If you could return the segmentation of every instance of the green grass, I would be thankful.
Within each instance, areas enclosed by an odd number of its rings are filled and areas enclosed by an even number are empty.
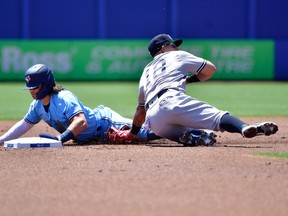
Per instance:
[[[288,152],[273,152],[269,153],[259,153],[255,155],[269,157],[277,158],[281,158],[288,159]]]
[[[224,82],[210,81],[206,82],[191,84],[187,86],[187,94],[204,101],[220,109],[229,111],[232,114],[239,117],[243,117],[288,116],[288,82],[246,82],[242,81],[236,82],[222,81]],[[126,117],[132,117],[135,111],[137,105],[138,87],[138,82],[122,82],[117,82],[64,82],[59,83],[69,90],[76,94],[81,101],[87,106],[93,108],[101,104],[108,106]],[[0,85],[1,97],[0,116],[0,120],[17,120],[23,118],[27,111],[32,100],[29,91],[22,91],[24,83],[16,83],[2,82]]]
[[[288,82],[246,82],[242,81],[240,82],[214,82],[198,83],[195,85],[189,85],[187,92],[188,94],[202,100],[206,101],[220,109],[230,111],[232,115],[245,117],[280,116],[288,116]]]

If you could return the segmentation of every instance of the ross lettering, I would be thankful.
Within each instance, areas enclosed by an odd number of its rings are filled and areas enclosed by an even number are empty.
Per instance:
[[[45,52],[25,51],[22,50],[18,47],[11,46],[7,46],[2,48],[2,69],[3,73],[22,73],[30,67],[35,64],[42,63],[49,65],[53,69],[60,73],[65,74],[70,72],[73,66],[71,58],[73,58],[69,52],[62,52],[64,51],[59,52],[43,51]]]

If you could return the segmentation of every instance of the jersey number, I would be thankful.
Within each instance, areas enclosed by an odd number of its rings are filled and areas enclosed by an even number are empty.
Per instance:
[[[155,79],[156,79],[161,75],[165,73],[166,73],[166,63],[165,59],[159,59],[161,60],[156,62],[152,65],[146,70],[147,85],[149,86],[151,82],[155,81]],[[153,69],[152,73],[149,73],[149,72],[151,68],[153,68],[152,71]]]

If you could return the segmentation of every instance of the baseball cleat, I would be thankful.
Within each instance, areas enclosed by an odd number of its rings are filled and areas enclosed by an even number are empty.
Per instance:
[[[186,146],[211,146],[215,144],[217,135],[213,132],[208,130],[198,130],[194,129],[196,130],[185,131],[179,138],[179,141]]]
[[[255,124],[257,127],[257,135],[265,134],[263,135],[267,136],[271,136],[269,135],[274,134],[278,131],[278,127],[277,124],[276,124],[272,122],[265,122],[261,123]]]
[[[249,125],[247,125],[242,128],[242,135],[247,138],[251,138],[256,136],[259,135],[263,135],[268,136],[272,134],[275,134],[278,130],[278,125],[272,122],[262,122],[264,123],[260,123]]]
[[[256,136],[257,134],[257,126],[255,125],[245,125],[242,129],[242,135],[247,138],[251,138]]]

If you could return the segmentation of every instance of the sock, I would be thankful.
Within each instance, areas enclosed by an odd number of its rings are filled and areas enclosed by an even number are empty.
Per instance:
[[[228,132],[233,133],[240,133],[241,135],[243,125],[245,125],[247,124],[236,117],[229,115],[231,114],[226,114],[224,115],[223,115],[220,121],[220,128]]]
[[[153,132],[152,133],[148,133],[147,136],[148,141],[152,140],[156,140],[162,138],[158,136]]]

